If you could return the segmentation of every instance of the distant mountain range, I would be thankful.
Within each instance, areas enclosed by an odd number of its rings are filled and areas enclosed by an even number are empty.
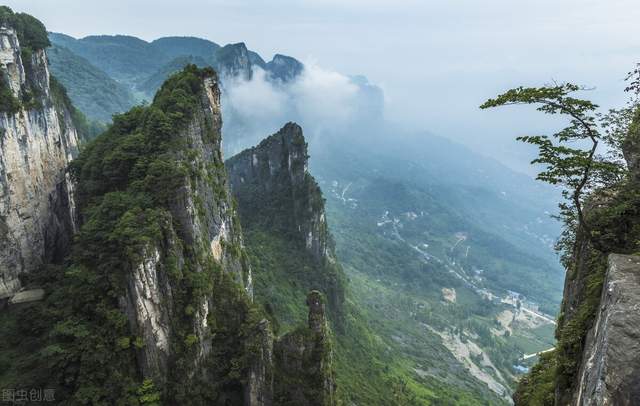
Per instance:
[[[193,37],[165,37],[149,42],[135,37],[119,35],[111,36],[89,36],[79,39],[60,33],[48,33],[52,46],[49,53],[52,72],[69,91],[72,100],[90,119],[108,122],[113,114],[126,111],[135,104],[152,98],[159,87],[169,75],[178,71],[188,64],[213,67],[223,76],[251,78],[254,66],[265,70],[270,81],[290,81],[302,72],[303,64],[294,58],[278,54],[268,63],[257,53],[248,49],[243,42],[221,46],[209,40]]]

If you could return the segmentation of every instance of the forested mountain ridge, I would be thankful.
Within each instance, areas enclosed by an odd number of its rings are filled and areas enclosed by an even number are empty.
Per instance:
[[[238,211],[246,238],[249,256],[255,271],[255,297],[270,313],[278,330],[284,334],[275,343],[275,364],[282,364],[276,380],[275,393],[276,404],[285,404],[282,399],[295,398],[294,404],[309,404],[314,397],[321,404],[335,402],[335,378],[331,377],[313,385],[301,385],[297,382],[312,382],[317,373],[311,360],[320,357],[325,359],[321,368],[333,368],[333,350],[330,343],[329,327],[338,334],[344,334],[345,293],[346,283],[342,269],[335,255],[326,219],[322,193],[308,170],[307,145],[300,126],[289,122],[277,133],[263,140],[258,146],[244,151],[226,161],[232,192],[238,203]],[[315,315],[309,314],[309,325],[306,330],[297,327],[307,316],[307,311],[301,306],[308,291],[317,292],[307,297],[307,304],[313,307],[316,301],[325,302],[329,324],[325,325],[324,307]],[[288,354],[299,353],[302,361],[293,361]],[[340,398],[350,395],[346,392],[342,392]]]
[[[238,211],[247,235],[272,239],[275,235],[291,243],[290,256],[297,256],[302,260],[299,269],[279,270],[284,280],[298,278],[296,283],[300,285],[302,294],[310,290],[320,290],[326,295],[335,326],[339,326],[344,299],[344,278],[336,257],[326,218],[323,195],[314,178],[309,174],[307,144],[300,127],[293,123],[288,123],[277,133],[263,140],[258,146],[244,151],[226,161],[232,191],[238,202]],[[267,300],[267,292],[278,289],[278,283],[261,281],[264,292],[262,300]],[[279,308],[280,317],[284,316],[285,308]],[[293,320],[294,315],[286,315],[284,319]],[[263,252],[259,255],[266,256],[273,253]],[[262,273],[265,277],[271,273],[266,271]],[[309,267],[307,273],[299,273]]]
[[[151,99],[162,83],[172,74],[192,63],[202,67],[211,66],[218,71],[222,79],[238,76],[249,79],[252,75],[253,68],[258,67],[266,71],[271,79],[284,81],[291,80],[301,72],[302,64],[294,58],[277,54],[272,61],[266,62],[256,53],[247,49],[244,43],[229,44],[222,47],[215,43],[204,39],[193,37],[165,37],[149,42],[130,36],[90,36],[78,39],[59,33],[48,33],[54,50],[51,60],[52,71],[70,91],[72,99],[91,119],[108,122],[112,114],[126,111],[135,104],[145,99]],[[86,100],[87,89],[93,87],[108,89],[113,93],[113,97],[103,94],[96,94],[97,100]]]
[[[123,85],[117,82],[83,58],[76,55],[65,47],[54,45],[47,50],[47,56],[56,76],[65,86],[69,91],[74,104],[80,108],[87,116],[104,123],[110,122],[113,114],[128,111],[135,103],[135,99],[130,91]]]

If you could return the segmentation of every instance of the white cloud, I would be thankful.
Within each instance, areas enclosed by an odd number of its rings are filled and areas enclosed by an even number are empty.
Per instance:
[[[366,88],[360,86],[349,77],[340,73],[320,67],[317,63],[310,61],[305,64],[305,69],[294,81],[287,83],[269,81],[265,71],[256,67],[250,80],[242,79],[229,80],[225,83],[223,93],[223,102],[225,130],[225,148],[228,153],[235,153],[242,149],[254,144],[259,140],[274,132],[285,123],[291,121],[299,122],[308,138],[313,138],[323,134],[341,131],[367,115],[368,110],[372,110],[371,97]]]
[[[297,111],[304,122],[321,123],[333,123],[339,125],[343,125],[353,117],[358,106],[356,105],[359,88],[352,82],[350,78],[337,72],[323,69],[316,64],[312,62],[306,64],[303,72],[290,87],[291,92],[295,101]]]
[[[255,67],[252,80],[235,79],[225,85],[226,100],[234,110],[244,118],[250,120],[264,120],[276,116],[280,116],[284,114],[287,108],[287,103],[288,95],[281,89],[275,88],[271,83],[266,80],[266,71]]]

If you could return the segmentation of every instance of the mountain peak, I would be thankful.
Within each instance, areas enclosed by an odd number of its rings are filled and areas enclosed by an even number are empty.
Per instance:
[[[296,59],[292,57],[280,54],[275,54],[271,61],[266,64],[266,68],[270,73],[272,77],[285,81],[291,80],[300,74],[304,70],[304,65]]]
[[[214,57],[214,65],[221,74],[221,76],[236,77],[240,77],[247,80],[251,78],[252,74],[250,55],[246,46],[243,42],[232,44],[228,44],[217,50]]]

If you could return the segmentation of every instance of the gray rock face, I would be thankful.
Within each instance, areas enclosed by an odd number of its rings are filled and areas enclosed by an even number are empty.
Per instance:
[[[171,342],[176,333],[172,328],[174,315],[173,289],[168,275],[170,266],[176,267],[173,272],[183,272],[186,255],[193,255],[187,247],[205,247],[204,256],[209,256],[244,289],[249,298],[253,293],[251,271],[248,264],[242,262],[236,251],[244,245],[242,239],[232,205],[221,153],[221,128],[220,93],[216,77],[204,78],[204,90],[199,111],[195,112],[191,122],[179,136],[184,140],[185,150],[175,152],[178,160],[201,172],[196,177],[186,176],[182,182],[182,186],[175,190],[168,207],[173,221],[168,221],[164,228],[165,232],[162,240],[149,243],[139,254],[140,261],[130,265],[131,271],[128,277],[126,295],[120,299],[121,306],[128,317],[134,335],[144,338],[145,346],[138,351],[138,363],[145,377],[151,377],[160,382],[166,381],[168,369],[172,355]],[[193,362],[192,374],[207,374],[199,365],[211,351],[208,315],[213,311],[213,298],[204,297],[195,310],[193,330],[199,346]],[[266,365],[255,364],[246,390],[252,393],[271,393],[262,387],[269,384],[263,369],[270,369],[270,344],[266,337],[261,349]],[[203,267],[203,262],[192,259],[192,266]],[[268,334],[268,324],[263,331],[255,333]],[[260,405],[265,404],[256,401],[249,405]],[[255,400],[267,396],[255,395]],[[178,313],[175,318],[184,316]]]
[[[163,246],[146,246],[141,255],[142,261],[134,266],[131,274],[128,278],[126,296],[120,299],[120,305],[127,315],[132,332],[143,339],[145,344],[142,348],[137,350],[137,363],[143,375],[161,382],[165,382],[168,372],[167,365],[171,354],[170,341],[172,332],[170,322],[173,315],[173,300],[172,291],[163,262],[164,253]],[[167,245],[171,245],[171,241],[167,241]]]
[[[252,78],[252,58],[244,43],[238,43],[234,44],[229,44],[217,50],[214,57],[214,65],[216,69],[222,77],[237,78],[248,80]]]
[[[20,288],[19,277],[21,273],[33,271],[44,262],[58,259],[66,253],[74,227],[74,207],[72,195],[72,186],[65,171],[68,164],[76,155],[78,147],[78,136],[66,107],[55,101],[51,90],[47,59],[44,50],[33,51],[30,61],[23,61],[19,42],[15,30],[9,27],[0,27],[0,68],[14,96],[19,99],[23,89],[29,85],[37,91],[37,107],[27,109],[23,107],[15,113],[0,113],[0,298],[9,296]]]
[[[609,258],[609,264],[603,288],[600,306],[596,321],[587,338],[576,393],[572,404],[583,406],[605,405],[628,406],[640,404],[640,256],[611,254]]]
[[[229,159],[226,163],[232,190],[239,202],[243,220],[250,222],[257,218],[278,217],[279,223],[271,225],[277,228],[289,230],[295,229],[307,248],[318,261],[334,261],[330,245],[322,195],[320,190],[312,176],[308,172],[308,162],[307,145],[300,126],[294,123],[287,123],[281,130],[261,142],[258,146],[248,149]],[[275,213],[264,212],[272,207],[280,207],[287,215],[279,216]]]
[[[295,78],[302,73],[304,66],[303,64],[294,58],[280,54],[276,54],[271,61],[266,64],[266,69],[270,74],[272,79],[278,79],[284,82],[287,82]]]

